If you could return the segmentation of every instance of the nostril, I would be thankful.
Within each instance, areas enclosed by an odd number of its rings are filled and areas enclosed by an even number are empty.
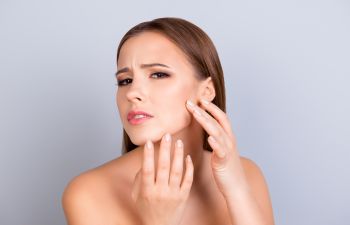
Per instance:
[[[133,91],[128,93],[127,94],[126,96],[129,101],[138,101],[136,102],[142,101],[143,97],[142,93],[141,93],[137,91]]]

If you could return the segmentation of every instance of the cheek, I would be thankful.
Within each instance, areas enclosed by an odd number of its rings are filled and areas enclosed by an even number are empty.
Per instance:
[[[121,107],[120,94],[116,93],[116,101],[117,107],[119,111],[119,113],[121,109],[119,108]]]
[[[173,125],[179,124],[180,125],[184,125],[189,123],[190,121],[190,112],[187,110],[185,105],[186,101],[185,99],[179,99],[175,102],[172,102],[165,105],[164,106],[162,110],[164,113],[162,117],[162,121],[165,123]]]
[[[116,103],[118,111],[118,113],[122,122],[124,122],[123,119],[124,115],[125,116],[127,104],[124,99],[126,98],[121,96],[123,96],[123,95],[121,92],[120,94],[117,90],[116,95]]]
[[[192,92],[190,88],[186,87],[180,87],[182,88],[177,88],[173,90],[173,88],[167,90],[163,92],[162,97],[162,102],[154,105],[159,105],[159,111],[158,108],[156,112],[160,114],[161,122],[166,128],[170,132],[174,132],[179,129],[181,129],[189,125],[191,121],[191,116],[190,112],[186,109],[186,101],[193,96]]]

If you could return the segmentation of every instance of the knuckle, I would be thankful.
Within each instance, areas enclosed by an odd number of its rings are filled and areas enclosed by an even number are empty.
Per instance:
[[[159,166],[159,170],[167,170],[169,167],[168,163],[163,161],[164,162],[160,162]]]
[[[144,167],[142,171],[143,171],[143,175],[145,176],[149,176],[153,174],[153,169],[148,167]]]
[[[140,197],[143,197],[141,198],[147,201],[151,201],[152,198],[153,200],[153,198],[152,194],[148,191],[144,190],[142,190],[140,194]]]
[[[219,129],[216,128],[212,130],[214,131],[212,132],[214,137],[220,137],[221,136],[220,133],[221,133]]]
[[[168,199],[169,197],[168,193],[167,192],[163,190],[164,191],[157,191],[159,192],[155,195],[154,199],[157,201],[163,201]]]
[[[172,172],[172,176],[175,177],[180,177],[182,175],[182,171],[175,169],[177,170],[173,170]]]

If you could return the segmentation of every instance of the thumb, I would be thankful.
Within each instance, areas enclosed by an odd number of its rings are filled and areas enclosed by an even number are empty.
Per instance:
[[[136,202],[138,194],[139,194],[140,187],[141,169],[136,173],[132,187],[132,191],[131,196],[134,202]]]

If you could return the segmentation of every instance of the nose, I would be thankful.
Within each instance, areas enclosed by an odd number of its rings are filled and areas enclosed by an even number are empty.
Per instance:
[[[129,88],[126,94],[126,97],[128,101],[133,102],[141,102],[145,100],[145,85],[141,85],[143,84],[140,82],[136,83],[134,78],[130,85],[129,83]]]

